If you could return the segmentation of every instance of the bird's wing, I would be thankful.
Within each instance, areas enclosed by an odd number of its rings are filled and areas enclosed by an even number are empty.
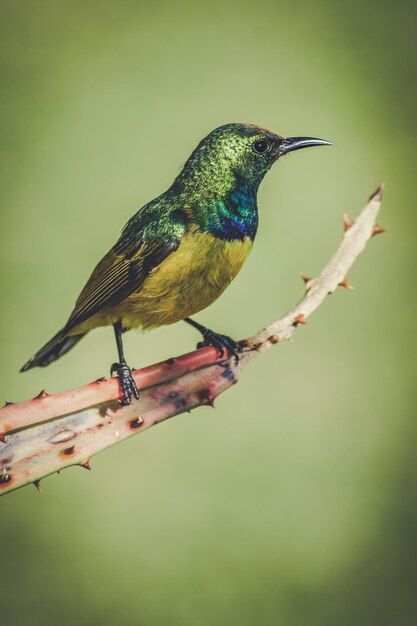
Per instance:
[[[68,332],[100,311],[109,306],[116,305],[131,294],[139,289],[150,272],[179,247],[180,238],[162,238],[149,242],[140,241],[136,237],[122,236],[115,246],[99,262],[77,300],[75,307],[65,327],[65,332]]]

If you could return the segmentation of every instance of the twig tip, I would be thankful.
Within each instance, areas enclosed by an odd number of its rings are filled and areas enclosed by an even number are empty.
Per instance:
[[[370,201],[374,200],[377,201],[381,201],[382,199],[383,194],[385,185],[384,185],[383,181],[379,186],[371,195],[369,199]]]

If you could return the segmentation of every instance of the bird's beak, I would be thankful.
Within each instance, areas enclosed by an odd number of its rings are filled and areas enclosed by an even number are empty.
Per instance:
[[[281,156],[290,152],[304,148],[316,146],[334,145],[333,143],[323,139],[308,137],[288,137],[283,139],[278,148],[278,156]]]

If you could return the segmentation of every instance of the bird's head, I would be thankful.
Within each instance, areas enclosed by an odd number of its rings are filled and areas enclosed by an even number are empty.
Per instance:
[[[229,186],[235,178],[257,188],[268,170],[280,157],[293,151],[312,146],[332,145],[330,141],[309,137],[283,137],[268,130],[251,124],[231,123],[215,129],[200,142],[186,163],[182,174],[196,182],[217,187],[222,185]]]

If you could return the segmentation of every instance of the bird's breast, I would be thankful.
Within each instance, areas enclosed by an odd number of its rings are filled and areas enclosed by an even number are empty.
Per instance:
[[[218,298],[240,270],[252,247],[252,242],[249,238],[242,241],[227,241],[218,239],[211,234],[197,231],[185,235],[178,249],[163,261],[160,266],[154,269],[138,292],[133,294],[119,306],[123,309],[120,316],[127,327],[136,327],[149,328],[176,322],[201,310]]]

